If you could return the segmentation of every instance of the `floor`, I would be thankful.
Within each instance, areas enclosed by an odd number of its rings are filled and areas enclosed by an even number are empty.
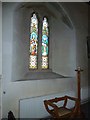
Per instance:
[[[84,119],[80,118],[76,119],[78,118],[72,119],[75,120],[89,120],[90,116],[90,110],[89,105],[90,107],[90,102],[86,103],[81,105],[81,110],[85,117]],[[34,120],[56,120],[58,119],[54,119],[51,117],[46,117],[48,118],[37,119],[33,119]],[[12,120],[19,120],[17,119],[9,119]],[[27,119],[20,119],[21,120],[27,120]],[[29,120],[33,120],[32,119],[28,119]],[[66,120],[68,119],[63,119]],[[4,120],[4,119],[3,118],[3,120]]]
[[[86,119],[89,119],[90,117],[90,109],[89,105],[90,107],[90,102],[86,103],[81,106],[81,109],[84,114]]]

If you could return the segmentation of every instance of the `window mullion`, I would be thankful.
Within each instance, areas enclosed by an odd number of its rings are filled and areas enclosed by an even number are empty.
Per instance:
[[[39,20],[38,33],[38,70],[39,70],[43,69],[41,67],[41,58],[42,58],[41,54],[41,50],[42,40],[41,41],[42,37],[42,24],[41,20]]]

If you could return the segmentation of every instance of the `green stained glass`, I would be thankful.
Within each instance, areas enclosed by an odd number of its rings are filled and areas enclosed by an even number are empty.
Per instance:
[[[48,25],[47,18],[44,18],[42,28],[42,69],[47,69],[48,67]]]

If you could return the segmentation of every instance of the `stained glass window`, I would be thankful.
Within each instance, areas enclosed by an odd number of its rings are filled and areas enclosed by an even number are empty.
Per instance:
[[[48,67],[48,24],[47,19],[48,18],[44,17],[42,27],[42,69],[47,69]]]
[[[30,33],[30,61],[29,68],[32,69],[37,69],[38,65],[37,67],[37,56],[38,52],[37,54],[38,50],[38,20],[36,16],[36,14],[33,14],[32,18],[31,16],[31,20]]]

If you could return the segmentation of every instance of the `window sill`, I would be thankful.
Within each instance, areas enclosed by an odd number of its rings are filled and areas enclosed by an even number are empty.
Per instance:
[[[46,80],[51,79],[63,78],[67,78],[63,76],[53,72],[49,70],[48,71],[44,70],[41,71],[31,71],[28,73],[22,78],[18,80],[14,80],[17,81],[24,81],[37,80],[45,80],[48,79]]]

